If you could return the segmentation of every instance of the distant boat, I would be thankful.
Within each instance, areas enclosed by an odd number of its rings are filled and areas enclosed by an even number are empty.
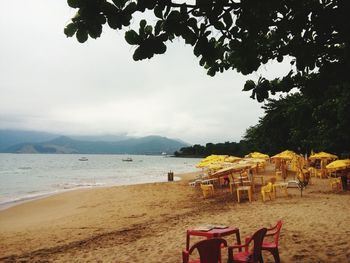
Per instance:
[[[131,162],[133,161],[133,159],[129,157],[128,158],[122,159],[122,161]]]
[[[81,161],[88,161],[88,158],[84,157],[82,157],[77,160]]]

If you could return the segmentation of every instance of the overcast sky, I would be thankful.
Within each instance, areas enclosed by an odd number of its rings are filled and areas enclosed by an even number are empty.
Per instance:
[[[260,74],[270,79],[284,74],[290,70],[289,63],[279,64],[269,63],[256,73],[246,76],[230,71],[211,77],[207,76],[205,70],[200,66],[190,46],[186,46],[182,40],[175,40],[173,44],[169,43],[167,53],[141,62],[134,62],[132,58],[134,48],[124,41],[124,31],[112,31],[105,28],[101,38],[96,40],[90,39],[84,44],[78,43],[75,37],[67,39],[63,32],[65,26],[75,14],[75,10],[70,8],[64,0],[32,0],[10,1],[1,0],[0,31],[2,35],[0,43],[0,128],[44,131],[65,134],[83,135],[114,134],[126,133],[131,136],[159,135],[183,140],[192,144],[212,142],[239,141],[248,127],[258,123],[259,117],[263,116],[262,104],[249,98],[250,93],[241,91],[246,80],[252,78],[256,80]]]

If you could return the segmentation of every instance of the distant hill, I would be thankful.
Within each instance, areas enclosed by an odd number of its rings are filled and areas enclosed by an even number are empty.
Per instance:
[[[114,141],[106,141],[107,137],[98,137],[100,136],[89,137],[88,140],[78,140],[65,136],[61,136],[45,141],[29,141],[30,136],[25,139],[23,137],[22,142],[11,145],[1,150],[1,152],[14,153],[66,153],[89,154],[160,154],[164,152],[168,154],[172,154],[180,149],[180,148],[190,146],[187,143],[177,140],[159,136],[149,136],[138,138],[131,138],[126,136],[122,137],[119,136],[113,137]],[[0,132],[0,137],[3,142],[3,139]],[[36,137],[30,137],[38,140],[40,140]],[[75,136],[75,138],[85,138],[83,137],[79,137]],[[12,141],[17,141],[13,139]]]
[[[11,130],[7,129],[8,130],[0,130],[0,152],[1,152],[5,150],[9,147],[17,144],[24,143],[36,143],[51,140],[59,136],[60,135],[50,133],[33,131],[31,131]]]

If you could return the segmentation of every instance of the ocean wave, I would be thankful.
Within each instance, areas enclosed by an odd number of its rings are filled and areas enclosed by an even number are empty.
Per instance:
[[[46,197],[50,195],[52,195],[58,192],[59,191],[53,191],[51,192],[35,192],[29,193],[25,195],[21,196],[15,196],[4,198],[1,200],[0,201],[0,210],[3,210],[12,206],[19,205],[17,204],[23,203],[34,200]]]
[[[69,189],[82,188],[87,187],[85,188],[93,187],[104,186],[107,184],[105,183],[101,183],[93,182],[95,183],[85,182],[81,182],[77,183],[68,183],[56,184],[55,187],[57,187],[61,189]]]

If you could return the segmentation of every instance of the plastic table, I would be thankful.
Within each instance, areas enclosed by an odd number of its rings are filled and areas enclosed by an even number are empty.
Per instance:
[[[189,250],[190,246],[190,237],[193,236],[200,236],[205,237],[208,239],[212,238],[216,238],[235,234],[236,236],[237,244],[241,244],[240,233],[239,228],[236,228],[229,227],[225,228],[214,228],[208,231],[202,231],[198,230],[188,229],[186,235],[186,250]]]

